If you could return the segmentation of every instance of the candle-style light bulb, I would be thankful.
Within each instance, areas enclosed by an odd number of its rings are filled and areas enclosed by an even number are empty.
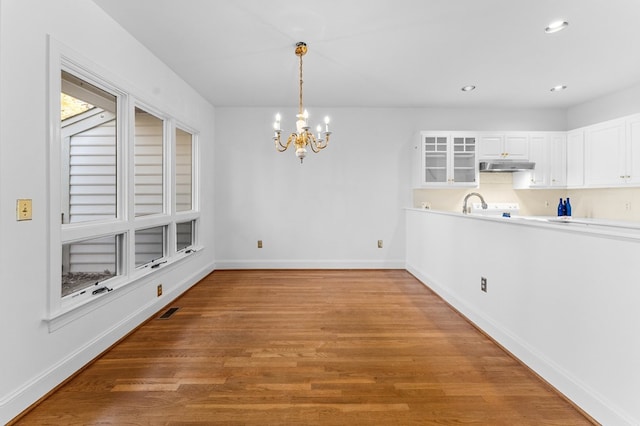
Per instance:
[[[275,119],[276,120],[274,124],[274,128],[276,131],[280,130],[280,126],[281,116],[279,113],[277,113]]]
[[[325,132],[328,133],[329,131],[328,125],[330,121],[330,120],[329,116],[325,116],[324,120],[325,124]]]
[[[308,120],[309,114],[307,110],[305,109],[303,113],[304,123],[305,121],[305,126],[309,125],[308,124]]]
[[[316,127],[317,132],[317,136],[320,141],[321,137],[321,125],[317,125],[317,129]]]

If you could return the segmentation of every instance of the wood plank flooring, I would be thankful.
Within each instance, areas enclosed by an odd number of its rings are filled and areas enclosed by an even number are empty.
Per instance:
[[[151,319],[19,420],[19,425],[279,425],[437,425],[460,424],[493,425],[587,425],[592,424],[553,390],[467,322],[440,299],[405,271],[216,271],[170,305],[181,308],[168,319]]]

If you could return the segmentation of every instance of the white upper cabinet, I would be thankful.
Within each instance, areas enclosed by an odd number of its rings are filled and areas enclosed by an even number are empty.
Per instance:
[[[640,114],[599,123],[565,132],[422,132],[420,146],[415,146],[420,154],[415,160],[417,170],[415,187],[448,187],[455,186],[478,187],[478,165],[479,161],[504,160],[527,161],[535,162],[535,167],[532,171],[515,172],[513,179],[514,188],[583,188],[640,187]]]
[[[529,187],[534,188],[546,188],[549,184],[549,161],[548,143],[549,139],[546,134],[536,134],[534,135],[530,135],[529,144],[529,160],[535,163],[535,169],[529,172],[525,172],[530,178]]]
[[[519,189],[526,188],[545,188],[564,187],[566,184],[566,136],[564,132],[551,133],[547,132],[534,132],[528,134],[529,146],[528,160],[535,163],[535,168],[530,171],[516,173],[514,177],[514,187]]]
[[[622,185],[626,183],[630,176],[627,170],[627,147],[625,123],[625,119],[618,119],[585,128],[585,152],[585,187],[608,187]]]
[[[584,129],[578,129],[567,132],[567,187],[572,188],[579,188],[584,186]]]
[[[505,158],[513,160],[528,160],[529,150],[529,135],[525,133],[507,133],[505,136]]]
[[[562,132],[563,133],[550,133],[547,145],[549,154],[548,159],[548,175],[549,187],[566,187],[567,181],[567,140],[566,133]]]
[[[479,151],[479,160],[503,159],[504,150],[504,135],[500,134],[496,135],[484,135],[480,136]]]
[[[520,160],[527,161],[529,156],[529,137],[528,133],[514,132],[506,132],[504,133],[498,133],[481,135],[480,139],[479,160],[495,160],[497,159]]]
[[[640,113],[627,119],[625,124],[626,128],[627,149],[626,154],[627,158],[626,171],[627,169],[626,177],[627,183],[632,184],[635,186],[640,184]]]
[[[636,186],[640,186],[640,114],[634,115],[604,122],[567,132],[568,145],[567,150],[567,186],[571,188],[586,188]]]
[[[419,145],[420,159],[418,185],[422,187],[449,187],[453,186],[478,187],[478,163],[476,159],[477,147],[477,137],[473,134],[458,132],[421,132],[420,147]]]

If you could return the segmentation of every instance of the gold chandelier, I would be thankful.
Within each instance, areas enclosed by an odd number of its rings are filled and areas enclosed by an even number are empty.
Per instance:
[[[303,63],[302,58],[307,52],[307,45],[303,42],[297,42],[295,49],[295,53],[299,58],[299,111],[297,115],[296,126],[296,132],[291,133],[287,139],[286,144],[283,144],[281,140],[281,128],[280,123],[281,117],[279,113],[276,116],[276,120],[274,124],[275,135],[273,137],[277,151],[282,152],[286,151],[292,142],[296,148],[296,155],[302,164],[307,152],[306,145],[310,146],[313,152],[317,153],[321,150],[327,147],[331,133],[328,126],[330,121],[328,115],[324,120],[324,133],[320,124],[317,127],[317,138],[313,133],[309,131],[308,120],[308,114],[307,110],[303,108],[303,81],[302,77],[303,73]]]

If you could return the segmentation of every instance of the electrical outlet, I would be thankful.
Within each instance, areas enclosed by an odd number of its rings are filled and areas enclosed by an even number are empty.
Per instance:
[[[383,240],[378,240],[377,245],[378,248],[383,248]]]
[[[263,248],[263,244],[262,240],[258,240],[257,243],[257,247],[259,248]]]
[[[158,284],[157,287],[157,297],[158,297],[162,296],[163,292],[163,289],[162,284]]]
[[[487,279],[485,277],[481,277],[481,291],[486,292],[487,292]]]

